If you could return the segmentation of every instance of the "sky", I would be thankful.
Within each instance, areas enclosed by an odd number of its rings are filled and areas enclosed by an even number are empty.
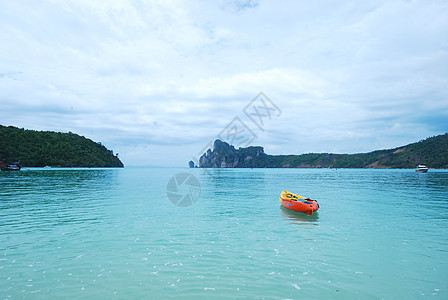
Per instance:
[[[204,150],[218,137],[237,146],[262,145],[268,154],[298,154],[314,152],[352,153],[392,148],[448,132],[448,0],[285,1],[241,0],[145,1],[121,0],[99,1],[86,0],[16,1],[0,0],[0,124],[28,129],[73,132],[101,143],[118,154],[124,165],[187,166],[189,160],[197,160]]]

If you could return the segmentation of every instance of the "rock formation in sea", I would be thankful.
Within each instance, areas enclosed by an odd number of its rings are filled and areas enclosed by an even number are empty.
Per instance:
[[[235,147],[218,139],[213,143],[213,149],[209,149],[199,158],[199,167],[206,168],[414,168],[418,164],[424,164],[431,168],[448,169],[448,133],[428,138],[418,142],[391,149],[379,150],[366,153],[344,154],[322,153],[309,153],[298,155],[269,155],[264,153],[263,147],[257,146],[235,149]]]
[[[204,168],[225,168],[248,167],[257,167],[257,163],[264,154],[265,156],[263,147],[255,146],[244,148],[235,149],[235,147],[218,139],[213,143],[213,150],[208,148],[207,152],[202,155],[199,160],[199,167]]]

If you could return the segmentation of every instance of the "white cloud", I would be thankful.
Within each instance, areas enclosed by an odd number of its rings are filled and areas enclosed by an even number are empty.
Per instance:
[[[279,90],[285,93],[305,94],[319,97],[331,90],[331,83],[311,72],[297,69],[281,69],[275,68],[268,70],[260,70],[256,72],[235,74],[228,77],[212,77],[205,79],[199,79],[198,82],[192,85],[180,88],[179,92],[192,95],[201,98],[209,98],[215,96],[222,96],[229,97],[241,95],[252,96],[256,91],[265,90]]]
[[[293,1],[221,1],[217,3],[206,1],[74,1],[5,2],[0,5],[0,77],[0,119],[2,124],[37,129],[71,131],[86,135],[111,147],[124,159],[134,163],[183,165],[186,158],[169,151],[176,143],[200,148],[230,122],[259,91],[264,91],[283,111],[281,118],[271,122],[255,142],[277,153],[317,151],[365,151],[414,141],[447,130],[448,105],[447,76],[448,45],[443,37],[448,35],[448,4],[444,1],[381,1],[347,2],[319,1],[304,3]]]

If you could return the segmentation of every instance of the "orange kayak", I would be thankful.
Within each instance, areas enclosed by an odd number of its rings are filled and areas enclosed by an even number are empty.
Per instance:
[[[285,208],[293,211],[300,212],[310,215],[315,212],[319,209],[319,205],[317,201],[312,199],[303,197],[284,190],[280,196],[280,201],[281,205]]]

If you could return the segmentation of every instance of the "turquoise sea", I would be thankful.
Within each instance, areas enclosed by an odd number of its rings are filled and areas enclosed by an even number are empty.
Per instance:
[[[129,168],[120,169],[24,169],[19,172],[0,172],[0,299],[317,299],[417,299],[431,297],[448,300],[448,170],[431,170],[426,174],[418,174],[411,170],[318,169],[212,169],[205,173],[201,169]],[[179,207],[170,202],[166,191],[168,182],[177,173],[190,173],[201,182],[198,201],[187,207]],[[280,207],[279,194],[284,189],[319,200],[320,210],[311,216],[287,211]],[[190,189],[184,184],[179,187],[179,194],[188,193]]]

